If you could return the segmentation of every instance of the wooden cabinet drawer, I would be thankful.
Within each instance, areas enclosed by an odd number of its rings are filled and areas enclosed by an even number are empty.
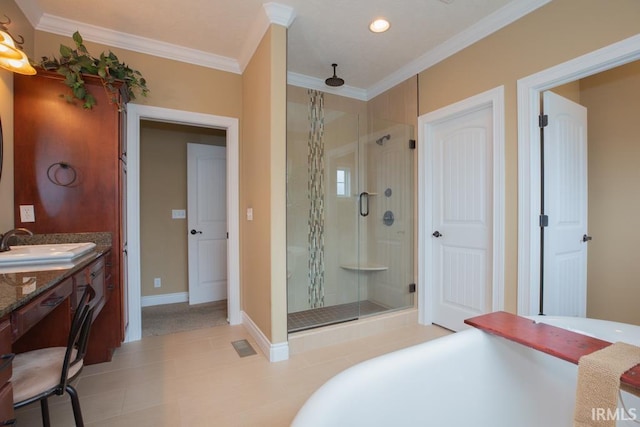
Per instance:
[[[32,327],[50,313],[72,293],[73,289],[73,282],[72,278],[68,278],[52,289],[44,293],[35,299],[11,314],[11,322],[13,329],[13,339],[14,341],[28,331]]]
[[[95,310],[94,317],[100,312],[105,302],[105,260],[103,256],[93,263],[88,266],[82,271],[74,275],[75,287],[75,295],[74,310],[82,296],[87,285],[91,286],[95,292],[95,295],[92,304],[96,306]]]

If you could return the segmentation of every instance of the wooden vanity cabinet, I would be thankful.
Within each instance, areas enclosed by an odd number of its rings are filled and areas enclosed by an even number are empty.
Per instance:
[[[64,83],[63,77],[54,72],[39,70],[35,76],[14,75],[14,179],[15,227],[25,227],[38,234],[98,232],[111,232],[113,252],[105,260],[110,271],[102,314],[94,321],[86,363],[96,363],[110,360],[112,351],[124,340],[124,305],[121,281],[121,261],[123,244],[122,225],[121,163],[120,159],[124,136],[125,116],[111,100],[112,95],[105,90],[97,77],[85,76],[86,86],[98,101],[91,110],[83,109],[80,102],[70,103],[65,98],[71,91]],[[34,205],[35,222],[21,223],[20,205]]]
[[[9,319],[6,317],[0,320],[0,425],[9,425],[15,419],[13,407],[13,395],[12,386],[9,381],[12,374],[11,335],[11,329]]]

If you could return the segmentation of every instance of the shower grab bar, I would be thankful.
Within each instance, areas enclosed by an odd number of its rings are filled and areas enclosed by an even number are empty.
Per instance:
[[[363,192],[359,194],[359,205],[360,215],[364,217],[365,217],[369,215],[369,193],[365,192]],[[366,200],[366,211],[363,211],[363,200]]]

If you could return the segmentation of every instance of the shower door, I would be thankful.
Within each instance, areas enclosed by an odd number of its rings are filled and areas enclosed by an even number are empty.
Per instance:
[[[374,119],[369,125],[370,131],[365,138],[361,138],[360,157],[361,188],[359,194],[357,206],[359,222],[358,269],[359,295],[359,318],[388,311],[413,306],[413,297],[415,289],[413,284],[414,212],[414,153],[413,130],[412,126]]]
[[[367,122],[366,115],[334,110],[327,107],[319,93],[310,91],[296,103],[289,93],[287,136],[287,259],[288,331],[292,332],[342,322],[413,305],[413,295],[410,290],[413,276],[413,152],[409,147],[413,127],[379,121]]]

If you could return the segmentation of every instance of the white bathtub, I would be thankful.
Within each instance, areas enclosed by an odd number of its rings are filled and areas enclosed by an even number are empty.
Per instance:
[[[385,426],[455,427],[459,426],[516,427],[572,427],[578,366],[571,363],[476,329],[464,331],[372,359],[351,367],[331,379],[315,392],[302,407],[292,423],[293,427]],[[640,327],[625,324],[589,319],[550,317],[531,317],[538,321],[593,336],[610,342],[623,341],[640,346]],[[619,426],[638,426],[630,420],[635,414],[640,420],[640,399],[623,391],[622,396],[631,417],[627,416],[621,409],[615,414]]]

